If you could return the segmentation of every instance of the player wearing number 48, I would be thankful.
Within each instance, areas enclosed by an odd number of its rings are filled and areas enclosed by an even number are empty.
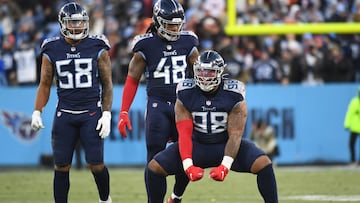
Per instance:
[[[53,187],[55,203],[67,202],[70,185],[69,172],[71,166],[74,148],[80,139],[86,155],[86,160],[94,177],[98,190],[100,202],[112,203],[109,194],[109,175],[108,170],[103,161],[104,147],[104,138],[109,135],[111,122],[111,109],[113,97],[111,71],[111,65],[108,53],[110,46],[104,35],[88,36],[89,26],[89,17],[85,9],[77,3],[67,3],[59,10],[58,19],[62,36],[52,38],[44,40],[41,47],[42,58],[40,83],[37,91],[35,105],[31,125],[34,130],[44,128],[41,113],[48,101],[54,76],[56,80],[58,102],[55,113],[52,130],[52,147],[55,166]]]
[[[176,141],[178,136],[175,123],[174,110],[174,106],[176,99],[176,85],[185,78],[191,77],[192,65],[198,55],[198,38],[193,32],[183,31],[185,20],[184,10],[179,2],[175,0],[158,0],[154,5],[152,22],[149,27],[146,34],[139,35],[134,38],[132,51],[134,53],[129,65],[128,72],[123,92],[122,99],[121,110],[118,122],[118,127],[119,131],[123,137],[127,137],[127,128],[131,131],[132,127],[128,113],[136,93],[140,81],[143,75],[145,76],[147,93],[147,101],[145,122],[146,134],[147,163],[159,152],[165,148],[169,140]],[[173,192],[181,196],[188,183],[187,177],[181,174],[175,177],[176,181]],[[145,182],[147,191],[150,191],[149,184],[160,181],[161,187],[166,186],[166,182],[146,169],[145,172]],[[161,196],[148,193],[148,203],[158,203],[163,201]]]

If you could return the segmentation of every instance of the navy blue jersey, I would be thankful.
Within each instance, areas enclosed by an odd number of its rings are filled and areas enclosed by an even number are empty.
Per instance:
[[[133,52],[139,52],[143,57],[146,62],[146,68],[145,72],[147,87],[147,95],[161,98],[172,102],[176,100],[176,85],[181,81],[189,76],[188,63],[187,59],[198,44],[198,37],[192,32],[187,32],[183,31],[180,37],[177,41],[168,41],[161,38],[155,33],[150,33],[136,36],[134,39],[134,43]]]
[[[58,107],[70,110],[85,110],[94,107],[94,105],[99,105],[97,101],[100,101],[100,83],[98,67],[98,60],[103,50],[109,50],[110,46],[107,39],[104,35],[93,35],[83,39],[77,44],[73,46],[66,42],[63,37],[55,37],[44,40],[41,46],[41,53],[45,55],[53,65],[57,88],[57,92],[59,100]]]
[[[242,101],[245,99],[245,87],[243,83],[237,80],[227,79],[223,79],[215,93],[207,94],[198,87],[193,79],[187,79],[178,84],[177,96],[187,110],[192,113],[194,126],[193,137],[196,140],[201,143],[222,143],[226,142],[228,138],[227,127],[227,121],[228,115],[232,109]]]

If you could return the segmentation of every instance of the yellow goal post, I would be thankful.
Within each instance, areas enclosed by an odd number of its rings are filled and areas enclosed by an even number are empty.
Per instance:
[[[337,23],[307,23],[285,24],[237,24],[236,0],[227,0],[227,25],[225,26],[225,30],[226,34],[230,36],[237,35],[256,35],[285,34],[289,33],[298,34],[310,33],[317,34],[325,34],[332,33],[343,34],[360,33],[360,23],[351,22]]]

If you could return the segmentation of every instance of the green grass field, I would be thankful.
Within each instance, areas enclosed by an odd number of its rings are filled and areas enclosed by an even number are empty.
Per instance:
[[[275,172],[277,177],[279,196],[279,202],[286,203],[303,203],[316,202],[318,203],[329,202],[335,203],[340,202],[360,202],[360,167],[352,168],[343,166],[329,167],[280,167],[275,167]],[[263,202],[257,188],[255,175],[230,172],[230,173],[224,182],[219,182],[213,181],[206,176],[201,181],[190,183],[185,194],[183,202],[194,203],[233,203],[237,202],[252,203],[258,203]],[[0,169],[0,203],[52,203],[52,178],[53,172],[47,169],[9,170]],[[138,168],[134,169],[113,168],[109,168],[111,179],[111,195],[114,203],[146,203],[146,196],[143,178],[143,170]],[[69,203],[98,203],[98,197],[96,187],[91,174],[87,169],[78,171],[73,169],[70,175],[71,183],[69,197]],[[168,177],[168,193],[170,193],[173,181],[173,176]],[[206,173],[210,172],[207,168]]]

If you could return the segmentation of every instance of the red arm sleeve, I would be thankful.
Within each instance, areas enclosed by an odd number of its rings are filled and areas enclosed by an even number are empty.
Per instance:
[[[192,119],[187,119],[176,122],[176,126],[179,134],[179,149],[180,155],[182,160],[184,160],[187,158],[193,159],[192,158],[192,137],[193,127],[193,123]]]
[[[133,77],[127,76],[124,87],[123,91],[122,100],[121,112],[124,111],[128,112],[131,105],[135,96],[139,83],[139,82],[132,78]]]

